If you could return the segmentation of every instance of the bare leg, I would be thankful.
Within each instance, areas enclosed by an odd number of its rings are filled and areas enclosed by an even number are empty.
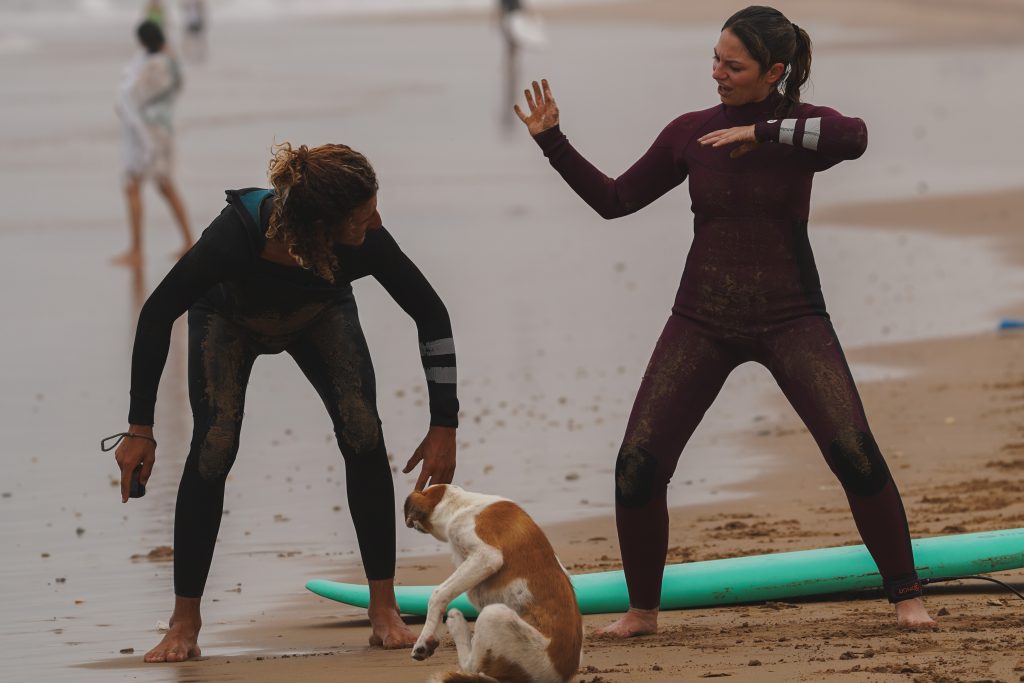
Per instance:
[[[146,663],[180,662],[202,655],[197,643],[199,632],[201,628],[200,605],[200,598],[185,598],[176,596],[174,611],[170,620],[170,627],[168,632],[157,646],[150,650],[144,657]]]
[[[935,628],[939,626],[936,621],[930,617],[921,598],[914,598],[896,603],[895,608],[898,624],[900,626],[913,629],[924,628]]]
[[[370,600],[368,615],[371,623],[372,633],[369,640],[370,645],[382,647],[386,649],[398,649],[410,647],[416,642],[416,637],[410,629],[405,625],[400,616],[394,594],[394,578],[379,580],[369,580]]]
[[[143,211],[141,195],[141,182],[137,179],[127,180],[124,188],[126,197],[131,235],[130,249],[112,259],[114,263],[120,265],[136,266],[142,263],[142,227]]]
[[[625,638],[653,634],[657,632],[658,608],[648,609],[642,609],[630,607],[624,615],[614,622],[605,627],[598,630],[593,634],[597,637],[612,638]]]
[[[178,224],[184,241],[184,245],[179,255],[182,255],[191,248],[193,241],[186,210],[183,201],[177,191],[175,186],[170,178],[166,178],[158,181],[158,189],[167,201]]]

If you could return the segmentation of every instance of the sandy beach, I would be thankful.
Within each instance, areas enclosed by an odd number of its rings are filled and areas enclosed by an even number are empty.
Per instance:
[[[0,286],[5,390],[0,393],[7,471],[0,487],[0,537],[8,548],[0,575],[0,678],[15,681],[421,681],[456,664],[450,639],[427,664],[368,647],[366,614],[305,592],[309,577],[360,580],[341,463],[320,401],[288,358],[266,357],[257,362],[204,609],[203,658],[175,666],[142,665],[141,655],[158,640],[172,604],[170,561],[156,549],[171,543],[175,489],[190,437],[184,323],[179,320],[157,405],[158,464],[145,499],[120,506],[111,459],[98,451],[98,438],[125,428],[131,343],[140,304],[171,265],[177,237],[166,208],[151,188],[146,193],[146,267],[139,273],[106,265],[128,238],[118,180],[118,130],[112,107],[116,79],[132,51],[130,25],[97,23],[0,26],[0,81],[8,95],[0,140],[11,155],[0,174],[7,210],[0,219]],[[186,87],[178,109],[178,175],[193,223],[201,230],[222,206],[224,189],[264,184],[271,143],[343,141],[366,153],[380,173],[383,221],[440,292],[452,314],[458,352],[462,409],[457,484],[515,499],[543,525],[563,562],[573,573],[619,568],[610,476],[629,407],[674,295],[692,233],[688,198],[683,187],[630,218],[604,223],[562,184],[525,133],[503,114],[499,40],[492,16],[471,12],[358,18],[340,15],[214,20],[207,62],[186,62]],[[866,156],[815,177],[811,237],[829,309],[850,361],[874,432],[901,489],[914,537],[1024,526],[1024,333],[995,332],[1000,317],[1024,318],[1024,160],[1024,131],[1014,124],[1024,97],[1014,85],[1024,64],[1024,1],[908,0],[856,3],[796,1],[776,4],[813,36],[816,60],[807,99],[865,119],[872,137]],[[579,681],[594,683],[727,678],[740,681],[1024,681],[1024,603],[996,586],[972,583],[928,588],[926,602],[941,624],[938,631],[902,632],[878,593],[663,613],[657,636],[622,643],[587,638]],[[744,366],[735,372],[684,453],[672,485],[671,563],[860,543],[841,490],[806,431],[762,367]],[[524,54],[523,78],[548,76],[559,99],[564,129],[582,152],[609,175],[625,170],[674,116],[715,103],[708,56],[728,8],[713,3],[637,0],[545,9],[550,46]],[[355,290],[373,358],[399,505],[415,479],[398,472],[423,435],[428,416],[414,326],[375,282],[359,281]],[[400,528],[398,583],[437,583],[452,569],[439,544]],[[585,617],[588,635],[610,618]],[[1020,590],[1024,571],[1001,574]]]

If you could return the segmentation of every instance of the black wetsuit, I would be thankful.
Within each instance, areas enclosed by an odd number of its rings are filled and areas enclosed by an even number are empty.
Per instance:
[[[207,578],[222,514],[225,481],[237,453],[246,385],[257,355],[289,352],[320,395],[330,415],[345,462],[348,498],[367,578],[386,579],[395,575],[395,530],[393,485],[375,400],[374,375],[350,282],[371,274],[416,322],[429,393],[431,425],[456,427],[458,419],[454,344],[447,310],[428,282],[384,228],[369,231],[361,247],[335,247],[339,265],[333,284],[302,268],[282,265],[261,258],[270,198],[263,202],[258,226],[240,199],[250,190],[228,191],[228,205],[156,288],[141,310],[133,353],[130,424],[152,425],[157,387],[167,357],[172,323],[187,309],[189,314],[189,393],[195,427],[177,498],[174,539],[175,593],[182,597],[201,597]]]
[[[867,145],[865,123],[825,107],[802,104],[788,117],[775,116],[781,98],[776,93],[762,102],[738,107],[722,105],[678,117],[665,128],[644,156],[618,178],[608,178],[575,150],[557,126],[535,136],[552,166],[596,212],[608,219],[634,213],[688,179],[694,217],[694,236],[671,315],[653,353],[634,404],[616,466],[616,509],[620,543],[631,604],[639,608],[657,607],[668,540],[667,487],[684,446],[734,368],[748,360],[767,366],[815,439],[829,465],[843,485],[858,529],[881,572],[890,599],[896,601],[920,595],[905,514],[897,488],[870,432],[858,392],[827,313],[806,229],[813,175],[840,162],[861,156]],[[712,131],[753,124],[760,145],[745,155],[732,157],[735,146],[715,148],[698,144],[698,138]]]

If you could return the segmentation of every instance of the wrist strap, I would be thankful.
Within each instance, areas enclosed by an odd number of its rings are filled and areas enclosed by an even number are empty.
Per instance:
[[[152,442],[156,446],[157,442],[154,438],[146,435],[127,432],[120,432],[107,437],[101,440],[100,445],[102,451],[107,452],[116,448],[125,437],[132,438],[140,438]],[[112,441],[113,443],[107,444]]]

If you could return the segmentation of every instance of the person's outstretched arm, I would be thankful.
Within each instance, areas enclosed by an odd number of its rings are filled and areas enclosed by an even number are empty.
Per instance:
[[[399,305],[414,321],[417,327],[420,355],[426,378],[429,398],[430,426],[428,433],[403,470],[406,474],[422,461],[423,467],[416,483],[417,491],[429,484],[450,483],[453,479],[456,463],[455,429],[458,425],[457,377],[455,347],[449,315],[444,303],[425,277],[383,227],[370,232],[367,237],[367,255],[371,260],[371,273]]]
[[[739,156],[762,143],[773,143],[789,145],[813,154],[811,161],[815,170],[822,171],[842,161],[858,159],[865,152],[868,139],[866,124],[859,118],[843,116],[831,108],[802,105],[797,114],[789,118],[773,119],[751,125],[718,130],[702,136],[699,140],[700,144],[716,147],[738,144],[732,156]]]
[[[173,323],[201,296],[217,283],[240,273],[252,261],[251,249],[235,209],[229,205],[211,224],[198,241],[173,267],[145,302],[140,313],[133,349],[128,432],[151,437],[158,386],[168,353]],[[116,450],[115,458],[122,472],[122,499],[126,502],[132,472],[141,462],[140,483],[145,484],[150,476],[155,458],[155,444],[147,439],[126,438]]]
[[[547,82],[543,80],[540,84],[533,82],[533,92],[526,90],[525,95],[531,113],[525,114],[516,104],[515,111],[553,166],[576,193],[602,217],[612,219],[636,212],[683,182],[687,174],[685,163],[677,156],[673,142],[675,135],[672,123],[663,131],[645,154],[618,178],[610,178],[585,159],[570,143],[560,129],[558,109]]]

